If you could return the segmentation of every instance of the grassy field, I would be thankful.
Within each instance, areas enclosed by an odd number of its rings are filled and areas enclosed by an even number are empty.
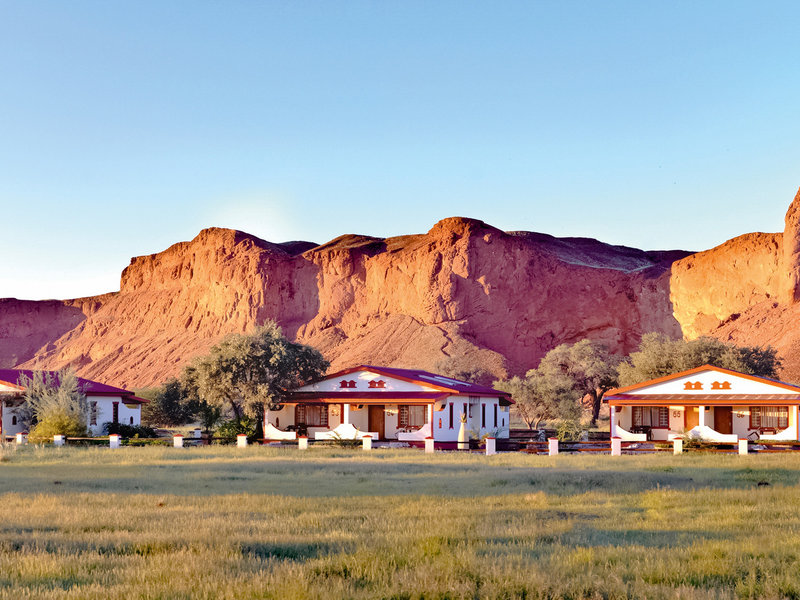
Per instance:
[[[274,448],[122,448],[5,448],[0,457],[0,598],[800,598],[800,456],[672,455],[642,456],[559,456],[426,454],[411,450],[360,451],[313,448],[306,452]]]

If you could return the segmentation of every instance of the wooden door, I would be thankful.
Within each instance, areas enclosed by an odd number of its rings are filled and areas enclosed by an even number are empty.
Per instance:
[[[717,432],[725,434],[732,434],[732,407],[720,407],[718,406],[714,408],[714,428]]]
[[[384,430],[385,420],[384,405],[371,405],[368,409],[368,431],[377,433],[379,439],[384,439]]]
[[[688,406],[690,407],[685,407],[685,430],[688,431],[695,427],[699,425],[699,407],[695,406],[694,407]]]

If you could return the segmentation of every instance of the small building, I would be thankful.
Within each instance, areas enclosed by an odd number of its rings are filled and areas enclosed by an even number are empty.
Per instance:
[[[370,435],[377,440],[395,440],[421,446],[426,438],[432,437],[436,446],[441,448],[456,447],[463,414],[467,431],[475,438],[490,436],[508,439],[510,419],[509,407],[513,402],[508,394],[488,387],[419,370],[362,365],[335,373],[292,391],[280,409],[265,411],[265,439],[294,439],[298,433],[313,439],[351,438]]]
[[[709,365],[704,366],[633,385],[611,390],[604,396],[610,407],[611,423],[611,436],[633,441],[656,440],[669,440],[686,435],[692,438],[710,441],[733,442],[739,439],[759,439],[771,441],[800,440],[800,420],[797,415],[800,404],[800,387],[771,379],[753,376]]]
[[[103,425],[107,422],[119,423],[127,425],[141,425],[141,406],[149,400],[137,397],[130,391],[78,377],[78,385],[86,397],[88,407],[87,424],[91,435],[103,435]],[[24,403],[24,389],[19,383],[20,375],[33,378],[34,370],[0,369],[0,440],[25,431],[25,425],[22,421],[20,411]],[[44,372],[49,374],[58,382],[58,372]]]

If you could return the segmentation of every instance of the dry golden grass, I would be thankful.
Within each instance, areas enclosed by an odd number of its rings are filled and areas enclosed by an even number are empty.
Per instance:
[[[4,450],[0,470],[0,598],[623,598],[800,598],[800,456],[560,456],[427,454],[411,450],[362,452],[332,449],[214,448],[193,449],[151,448],[26,448]]]

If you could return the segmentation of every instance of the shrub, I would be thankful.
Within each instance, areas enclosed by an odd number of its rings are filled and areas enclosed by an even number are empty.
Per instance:
[[[83,437],[87,434],[85,424],[77,416],[61,412],[52,412],[41,419],[31,430],[29,436],[29,440],[33,442],[44,442],[53,441],[53,435],[64,435],[70,437]]]
[[[240,419],[233,419],[228,421],[224,421],[218,428],[216,432],[216,436],[222,438],[227,441],[235,441],[238,435],[243,434],[247,435],[249,439],[254,439],[257,426],[256,420],[248,417],[243,417]]]
[[[31,378],[23,373],[18,379],[18,384],[25,389],[24,396],[25,402],[21,417],[23,424],[31,427],[39,422],[46,421],[52,417],[57,420],[65,416],[81,424],[85,430],[88,407],[85,395],[82,390],[75,372],[67,368],[57,373],[34,371]]]
[[[556,436],[559,441],[579,441],[582,435],[582,429],[579,421],[575,419],[565,419],[560,422],[556,430]]]
[[[338,434],[334,433],[330,441],[331,445],[343,448],[354,448],[361,447],[363,443],[361,439],[357,438],[344,438]]]
[[[103,426],[103,431],[108,434],[117,434],[124,438],[133,438],[137,437],[144,438],[153,438],[157,437],[157,433],[153,428],[146,426],[134,426],[118,423],[106,422]]]

